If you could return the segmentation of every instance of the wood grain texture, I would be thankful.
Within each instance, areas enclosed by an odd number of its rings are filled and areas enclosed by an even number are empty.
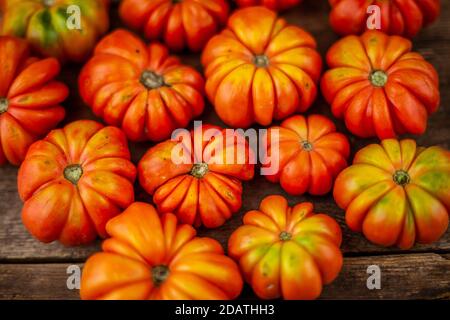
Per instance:
[[[325,286],[320,298],[325,299],[415,299],[425,297],[429,299],[450,299],[450,277],[442,277],[443,274],[450,274],[450,261],[448,256],[442,256],[435,254],[409,254],[407,255],[396,255],[350,258],[345,259],[343,268],[337,279],[332,284]],[[67,289],[67,268],[72,264],[68,263],[55,263],[53,264],[8,264],[0,265],[0,281],[3,285],[0,295],[0,299],[79,299],[79,291]],[[367,268],[372,265],[380,266],[381,276],[381,289],[368,290],[367,285]],[[241,295],[240,299],[255,299],[250,287],[246,285]]]
[[[343,273],[335,283],[324,291],[322,298],[441,298],[449,298],[449,261],[435,254],[416,254],[430,252],[445,254],[450,253],[450,230],[445,234],[440,241],[429,245],[417,245],[407,253],[396,248],[384,248],[370,244],[364,237],[351,231],[346,227],[342,210],[337,207],[331,195],[323,197],[302,196],[298,197],[287,196],[278,185],[270,183],[258,175],[254,180],[244,184],[243,206],[239,213],[219,229],[209,230],[199,229],[199,235],[212,237],[220,241],[225,248],[229,236],[241,223],[243,213],[258,206],[260,201],[268,194],[280,194],[286,196],[291,204],[309,200],[314,203],[316,212],[323,212],[335,217],[342,227],[344,236],[342,249],[347,257]],[[86,247],[66,248],[58,243],[42,244],[30,236],[21,223],[21,210],[22,204],[18,196],[16,182],[17,168],[10,166],[0,167],[0,264],[0,295],[4,298],[76,298],[76,293],[67,291],[65,287],[65,269],[68,264],[77,262],[81,263],[92,253],[99,250],[100,240]],[[441,108],[430,118],[427,131],[423,136],[414,137],[421,146],[439,145],[450,149],[450,1],[442,1],[442,15],[437,23],[422,31],[414,40],[414,49],[422,53],[436,68],[440,77],[441,99]],[[328,1],[305,0],[302,5],[283,15],[289,22],[304,27],[316,37],[319,50],[323,57],[332,43],[339,38],[332,31],[328,23]],[[68,115],[61,126],[77,119],[97,119],[78,95],[77,78],[80,69],[80,65],[66,65],[60,78],[68,84],[71,90],[69,99],[64,103]],[[365,287],[365,268],[374,261],[381,261],[385,266],[387,279],[391,279],[381,291],[368,291]],[[363,146],[378,141],[374,139],[359,139],[348,133],[342,121],[333,119],[339,130],[349,135],[352,147],[352,155]],[[136,164],[152,143],[131,143],[132,158]],[[319,113],[331,117],[330,108],[320,96],[308,113]],[[212,107],[209,103],[201,119],[206,123],[223,125],[214,112]],[[194,66],[201,71],[199,56],[191,54],[181,54],[181,58],[184,63]],[[151,198],[136,183],[136,199],[142,201],[151,202]],[[116,8],[112,8],[113,28],[120,26]],[[394,284],[397,277],[401,283],[397,285]],[[419,274],[416,278],[412,278],[415,272]],[[373,257],[367,255],[378,255]]]

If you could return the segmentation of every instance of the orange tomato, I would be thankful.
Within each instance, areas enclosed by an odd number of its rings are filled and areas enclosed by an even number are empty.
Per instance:
[[[28,45],[24,40],[7,36],[0,36],[0,166],[8,162],[18,166],[23,160],[29,147],[32,143],[46,134],[58,124],[65,117],[65,109],[59,104],[67,98],[69,91],[66,85],[54,80],[60,70],[60,65],[56,59],[50,58],[41,60],[30,56]]]
[[[307,117],[296,115],[283,121],[281,126],[270,127],[267,133],[268,138],[267,151],[268,156],[278,158],[278,171],[274,174],[265,176],[270,182],[278,182],[285,191],[293,195],[300,195],[306,192],[315,195],[322,195],[328,193],[332,188],[334,180],[338,173],[346,167],[350,151],[350,145],[345,135],[338,133],[332,121],[322,115],[311,115]],[[268,167],[274,164],[269,162],[262,167]],[[272,135],[276,137],[278,141],[271,141]]]
[[[315,299],[320,295],[323,284],[329,284],[337,277],[341,269],[343,262],[342,254],[339,248],[342,240],[341,229],[335,220],[324,214],[313,214],[313,205],[307,202],[298,204],[291,208],[283,196],[267,196],[261,203],[259,209],[247,212],[244,216],[244,225],[235,230],[229,239],[228,248],[229,255],[238,261],[245,280],[251,285],[257,296],[263,299],[271,299],[281,297],[285,299]]]
[[[169,138],[173,130],[182,127],[186,127],[191,120],[201,114],[204,108],[204,81],[202,77],[194,68],[181,64],[178,58],[169,55],[168,49],[162,45],[157,43],[146,44],[139,38],[128,31],[119,29],[106,36],[97,44],[93,57],[83,68],[79,77],[79,90],[83,99],[92,109],[96,115],[101,117],[110,125],[121,127],[129,139],[135,141],[142,141],[146,140],[159,141]]]
[[[97,253],[90,257],[84,265],[82,277],[80,294],[82,299],[119,299],[136,300],[153,299],[176,300],[201,299],[224,300],[236,298],[242,290],[243,282],[237,266],[232,259],[226,257],[220,244],[215,240],[208,238],[197,238],[195,229],[188,225],[177,225],[177,218],[172,214],[168,213],[159,218],[157,212],[151,205],[143,203],[134,203],[120,215],[108,222],[106,228],[111,237],[103,242],[103,252]]]
[[[397,36],[388,36],[378,31],[367,31],[361,36],[348,36],[335,43],[329,50],[327,54],[327,62],[330,68],[324,75],[321,82],[322,93],[331,106],[333,114],[338,118],[344,118],[347,127],[351,132],[360,137],[371,137],[376,136],[381,139],[392,138],[404,133],[421,134],[425,133],[428,116],[437,110],[440,100],[438,74],[431,64],[427,63],[421,55],[411,51],[412,45],[410,40]]]
[[[226,124],[235,127],[248,127],[254,123],[265,125],[271,124],[273,120],[279,120],[297,112],[304,112],[311,106],[317,95],[317,84],[321,72],[322,62],[320,55],[316,50],[316,43],[313,37],[301,28],[288,24],[283,18],[278,18],[276,13],[264,7],[250,7],[235,11],[229,18],[227,28],[210,40],[202,53],[202,63],[205,67],[206,85],[206,92],[218,115]]]
[[[109,219],[115,216],[134,201],[133,183],[136,175],[136,169],[130,161],[130,154],[125,136],[120,129],[113,127],[106,127],[94,121],[80,120],[69,124],[62,129],[53,130],[45,139],[35,142],[30,148],[18,174],[18,188],[19,194],[24,203],[22,214],[23,223],[33,236],[43,242],[59,241],[66,245],[86,244],[94,240],[97,236],[106,237],[105,225]]]
[[[129,26],[136,30],[143,30],[146,38],[152,40],[163,40],[166,45],[173,51],[180,51],[186,47],[195,52],[200,51],[209,39],[221,29],[226,22],[228,17],[229,8],[227,0],[125,0],[121,2],[119,10],[121,19]]]
[[[233,135],[228,135],[225,129],[207,125],[196,129],[189,135],[181,135],[173,140],[168,140],[150,148],[138,164],[138,174],[140,184],[149,194],[153,195],[153,201],[161,212],[172,212],[176,214],[181,222],[197,226],[203,225],[209,228],[219,227],[235,213],[239,210],[242,204],[242,180],[249,180],[253,178],[255,165],[250,162],[251,152],[244,137],[235,140]],[[213,133],[215,138],[209,137],[209,133]],[[230,153],[234,158],[226,158]]]
[[[431,243],[438,240],[446,231],[449,223],[450,203],[450,152],[437,146],[426,148],[417,147],[415,141],[410,139],[403,140],[387,139],[378,144],[372,144],[358,151],[354,158],[353,165],[342,171],[336,180],[334,190],[334,197],[338,206],[346,210],[346,220],[350,229],[363,233],[367,239],[376,244],[384,246],[396,245],[401,248],[408,249],[412,247],[416,241],[420,243]]]

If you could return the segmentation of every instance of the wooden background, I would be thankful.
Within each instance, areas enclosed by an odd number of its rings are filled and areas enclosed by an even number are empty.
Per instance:
[[[384,248],[370,244],[359,234],[350,231],[345,225],[343,213],[334,203],[332,195],[322,197],[303,196],[299,197],[288,197],[290,204],[306,201],[312,201],[317,212],[324,212],[334,217],[342,226],[344,237],[342,248],[345,256],[344,267],[337,280],[324,288],[321,298],[330,299],[450,299],[450,230],[445,234],[439,242],[428,245],[417,245],[407,252],[396,248]],[[66,288],[67,267],[73,264],[81,265],[89,255],[99,250],[100,240],[92,245],[83,247],[65,247],[57,243],[43,244],[32,238],[21,223],[21,203],[16,188],[17,168],[10,166],[0,167],[0,299],[78,299],[80,292]],[[417,138],[418,143],[423,146],[438,145],[450,149],[450,1],[443,0],[441,17],[438,22],[421,32],[414,40],[414,49],[424,55],[437,69],[440,76],[441,106],[438,112],[431,116],[426,134]],[[322,56],[338,37],[332,31],[328,23],[329,6],[327,0],[304,0],[303,4],[282,15],[290,22],[303,27],[316,37]],[[254,180],[244,184],[243,206],[240,212],[218,230],[199,230],[199,235],[217,238],[225,247],[230,233],[241,224],[242,214],[251,209],[258,207],[260,201],[268,194],[280,194],[287,196],[278,185],[267,182],[263,177],[257,176]],[[81,66],[66,66],[60,77],[70,85],[71,96],[65,103],[69,115],[62,125],[74,120],[84,118],[96,119],[88,107],[83,104],[78,95],[76,81]],[[381,290],[370,290],[366,288],[367,268],[371,265],[378,265],[381,269]],[[341,121],[336,120],[338,128],[350,137],[353,153],[360,148],[377,140],[358,140],[347,132]],[[151,145],[150,143],[130,144],[135,164]],[[332,117],[327,105],[320,96],[308,113],[320,113]],[[209,104],[202,118],[206,122],[222,125]],[[198,55],[183,54],[182,61],[201,69]],[[151,198],[136,184],[138,200],[150,202]],[[113,7],[111,14],[113,27],[121,26],[117,15],[117,7]],[[247,285],[242,294],[242,299],[255,298],[251,290]]]

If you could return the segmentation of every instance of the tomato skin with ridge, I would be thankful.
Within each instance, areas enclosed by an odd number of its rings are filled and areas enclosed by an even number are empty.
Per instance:
[[[239,7],[259,6],[264,6],[272,10],[277,11],[283,11],[292,8],[296,6],[302,2],[302,0],[235,0],[235,1]]]
[[[203,51],[201,60],[205,70],[206,84],[205,88],[208,99],[213,104],[220,119],[226,124],[235,128],[246,128],[256,123],[266,127],[276,120],[281,120],[295,113],[306,112],[315,100],[317,95],[317,87],[322,67],[322,59],[316,49],[317,45],[314,37],[302,28],[289,24],[283,19],[277,17],[277,13],[264,7],[259,6],[238,9],[230,16],[227,26],[221,33],[211,38]]]
[[[169,138],[174,130],[187,126],[192,119],[197,117],[204,111],[204,81],[200,73],[192,67],[182,64],[177,57],[170,55],[169,50],[164,45],[155,42],[147,45],[138,37],[125,29],[117,29],[103,38],[96,46],[93,57],[85,64],[78,78],[80,95],[97,116],[102,117],[107,124],[119,127],[124,131],[128,138],[133,141],[161,141]]]
[[[347,167],[347,162],[350,152],[350,143],[344,134],[337,132],[335,126],[332,121],[321,115],[311,115],[307,117],[300,115],[295,115],[284,120],[280,126],[270,127],[267,132],[267,159],[278,157],[278,169],[272,174],[265,175],[266,179],[272,182],[279,183],[286,192],[292,195],[300,195],[307,192],[313,195],[323,195],[329,192],[332,188],[334,180],[340,171]],[[274,163],[274,159],[272,162],[264,161],[262,167],[269,169]]]
[[[401,140],[387,139],[378,144],[371,144],[358,151],[352,165],[342,171],[336,179],[333,193],[335,200],[339,207],[345,210],[346,221],[351,230],[362,232],[367,239],[373,243],[383,246],[397,246],[403,249],[409,249],[416,243],[428,244],[436,241],[446,232],[449,223],[450,203],[450,152],[440,147],[434,146],[426,148],[418,147],[415,141],[410,139]]]
[[[262,200],[259,209],[250,211],[245,214],[243,220],[243,225],[233,232],[228,241],[228,254],[238,262],[246,282],[250,284],[257,296],[262,299],[271,299],[280,298],[292,300],[306,300],[315,299],[320,296],[323,284],[329,284],[338,276],[343,264],[343,257],[339,248],[342,241],[342,235],[341,228],[335,220],[326,214],[314,214],[312,203],[307,202],[299,203],[290,208],[284,196],[270,195]]]
[[[361,138],[376,137],[383,139],[393,138],[403,134],[408,134],[422,135],[426,130],[428,117],[438,109],[440,103],[439,80],[436,69],[418,53],[412,51],[412,44],[410,40],[397,36],[390,36],[378,31],[368,31],[360,36],[347,36],[334,43],[328,51],[326,58],[329,69],[324,74],[321,81],[322,94],[330,105],[334,116],[345,121],[347,128],[354,134]]]
[[[130,160],[130,153],[125,135],[120,129],[113,127],[105,127],[100,123],[89,120],[81,120],[70,123],[61,129],[52,130],[45,138],[34,143],[30,148],[18,174],[18,192],[24,204],[22,211],[22,221],[29,232],[37,239],[46,243],[58,241],[68,246],[80,245],[89,243],[99,236],[103,238],[108,237],[105,228],[106,223],[134,201],[134,189],[133,185],[136,175],[136,169]]]
[[[242,205],[242,198],[243,190],[242,181],[247,181],[253,179],[254,171],[253,153],[244,137],[238,139],[226,129],[210,125],[194,128],[188,136],[182,135],[158,144],[148,150],[138,164],[138,175],[140,184],[146,192],[153,196],[153,202],[161,213],[173,212],[182,223],[190,224],[196,227],[217,228],[224,224],[233,214],[238,212]],[[228,154],[233,154],[233,159],[227,160]],[[214,137],[208,137],[211,132]],[[178,151],[183,150],[182,156]]]
[[[440,15],[441,7],[440,0],[390,0],[386,1],[380,0],[365,0],[361,1],[355,0],[328,0],[332,8],[330,14],[330,23],[334,31],[341,35],[360,34],[367,30],[367,21],[370,15],[376,18],[380,17],[380,31],[384,32],[391,35],[398,35],[410,38],[414,37],[422,28],[427,26],[434,22]],[[368,10],[369,6],[377,6],[379,9],[379,17],[374,15],[378,13]]]
[[[201,51],[209,39],[218,32],[225,24],[227,20],[229,11],[229,6],[226,0],[155,0],[151,1],[145,0],[123,0],[120,5],[119,12],[121,18],[126,25],[136,30],[142,30],[146,38],[153,41],[162,41],[172,51],[179,52],[186,48],[193,52],[197,52]]]
[[[24,159],[27,151],[31,144],[44,136],[60,122],[65,116],[65,109],[60,105],[69,95],[68,87],[63,83],[55,80],[60,71],[60,63],[54,58],[40,59],[30,56],[29,47],[25,40],[9,36],[0,36],[0,165],[8,163],[19,166]]]
[[[242,291],[243,281],[236,263],[224,254],[223,248],[216,240],[205,237],[196,237],[196,231],[191,225],[177,224],[177,218],[171,213],[163,214],[161,219],[153,206],[145,203],[136,202],[129,206],[123,213],[109,221],[106,228],[111,237],[103,242],[102,247],[103,251],[92,255],[85,263],[82,274],[80,295],[83,300],[131,300],[226,300],[235,299]]]

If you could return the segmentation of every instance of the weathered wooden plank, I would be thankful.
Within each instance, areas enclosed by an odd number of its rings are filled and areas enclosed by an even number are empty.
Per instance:
[[[450,259],[436,254],[411,254],[407,255],[398,255],[345,258],[343,269],[337,280],[325,288],[321,296],[322,299],[418,299],[422,298],[431,299],[450,299]],[[67,269],[70,264],[64,263],[54,264],[6,264],[0,265],[0,299],[78,299],[78,290],[68,290],[67,285]],[[370,290],[366,287],[368,275],[367,268],[372,265],[378,265],[381,272],[380,282],[381,288]],[[256,298],[247,285],[240,298],[245,299],[251,299]]]
[[[98,250],[99,242],[87,247],[75,248],[66,248],[58,244],[45,245],[38,242],[31,237],[21,224],[20,211],[22,205],[16,191],[16,182],[17,168],[6,166],[0,168],[0,261],[73,261],[83,261],[91,253]],[[450,149],[450,63],[450,1],[443,1],[442,15],[439,21],[423,31],[414,40],[414,48],[423,53],[439,72],[441,89],[441,108],[430,119],[428,130],[425,135],[416,138],[420,145],[440,145]],[[329,46],[339,37],[331,31],[328,22],[328,4],[324,1],[305,1],[301,6],[284,15],[289,22],[305,27],[315,36],[318,42],[319,51],[324,55]],[[361,235],[349,231],[344,222],[343,213],[335,204],[331,196],[321,197],[306,196],[288,197],[291,204],[305,200],[314,202],[317,211],[328,213],[338,220],[344,231],[343,251],[348,255],[355,255],[381,253],[395,253],[400,251],[396,248],[383,248],[369,244]],[[213,230],[200,230],[199,234],[216,238],[225,246],[230,233],[241,223],[242,214],[248,210],[256,208],[263,197],[270,194],[285,194],[278,185],[269,183],[262,177],[257,177],[252,181],[244,184],[244,204],[242,210],[221,228]],[[82,118],[96,119],[89,108],[84,105],[77,92],[77,84],[76,80],[80,66],[70,65],[65,67],[61,78],[68,83],[71,89],[71,94],[65,105],[69,114],[62,124]],[[410,252],[438,251],[450,252],[450,230],[440,241],[430,245],[417,245]],[[347,132],[342,121],[335,120],[339,129],[349,135],[353,153],[360,148],[377,140],[373,139],[366,140],[358,139]],[[131,143],[130,146],[133,160],[136,164],[151,143]],[[320,113],[331,117],[329,107],[320,96],[318,100],[308,113]],[[212,105],[208,105],[207,109],[201,119],[206,122],[223,125],[213,111]],[[180,56],[185,63],[195,66],[201,71],[199,55],[184,54]],[[137,199],[150,201],[150,197],[137,187]],[[114,27],[120,26],[118,19],[113,18]]]
[[[0,202],[2,221],[0,225],[0,261],[37,261],[41,262],[68,261],[82,261],[93,252],[98,251],[100,241],[88,246],[67,248],[57,243],[49,244],[43,244],[32,238],[21,223],[21,203],[15,190],[4,190],[0,192],[9,201],[5,207],[5,202]],[[299,197],[288,197],[291,204],[303,201],[312,201],[315,205],[316,211],[327,213],[337,219],[343,230],[343,239],[342,250],[349,255],[373,253],[391,253],[400,252],[398,248],[384,248],[371,244],[360,234],[350,231],[346,225],[342,211],[335,205],[331,196],[319,197],[303,196]],[[278,186],[268,182],[262,177],[257,177],[255,180],[244,185],[245,190],[242,210],[223,226],[218,229],[200,229],[199,234],[217,239],[225,248],[229,236],[241,223],[243,213],[256,207],[260,200],[270,194],[280,194],[287,196]],[[438,251],[450,252],[450,230],[443,237],[439,242],[428,245],[416,245],[410,252]],[[141,191],[137,194],[140,200],[149,200],[149,196]]]

